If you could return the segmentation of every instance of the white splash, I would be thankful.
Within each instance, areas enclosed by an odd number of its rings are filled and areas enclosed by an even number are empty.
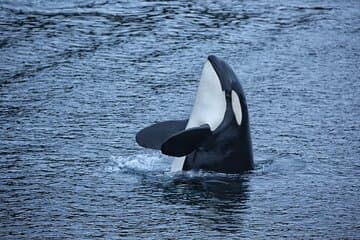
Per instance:
[[[110,160],[106,167],[106,171],[111,172],[133,171],[138,172],[143,172],[141,173],[148,172],[169,171],[171,161],[169,158],[162,156],[158,154],[136,154],[138,155],[122,156],[113,156]]]

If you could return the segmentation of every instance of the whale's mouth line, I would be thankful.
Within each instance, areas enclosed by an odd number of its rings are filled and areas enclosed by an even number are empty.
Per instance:
[[[222,62],[222,61],[215,56],[213,55],[211,55],[207,57],[214,70],[219,80],[221,85],[222,91],[225,91],[225,93],[229,93],[231,90],[231,84],[232,86],[231,78],[230,78],[226,76],[226,72],[224,72],[224,66],[220,66],[226,64]]]
[[[225,93],[223,89],[221,84],[222,82],[219,78],[219,74],[215,70],[214,66],[209,59],[205,63],[203,67],[199,83],[195,100],[186,128],[197,127],[201,126],[203,124],[209,124],[211,131],[213,131],[219,126],[223,119],[225,112],[226,106],[226,102]]]
[[[220,82],[222,89],[223,92],[225,90],[223,84],[224,86],[223,81],[221,74],[218,69],[219,69],[218,65],[214,57],[213,56],[209,56],[208,59],[213,68],[214,69],[217,76]]]

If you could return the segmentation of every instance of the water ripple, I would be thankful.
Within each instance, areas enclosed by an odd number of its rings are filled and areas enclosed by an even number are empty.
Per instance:
[[[119,239],[194,239],[303,238],[356,239],[359,235],[359,172],[360,126],[359,35],[360,16],[358,1],[335,2],[313,1],[184,1],[99,1],[81,0],[71,1],[5,0],[0,3],[0,239],[50,238]],[[203,62],[208,54],[217,54],[231,64],[241,81],[247,97],[256,165],[255,170],[241,175],[230,175],[206,172],[169,173],[171,158],[140,148],[133,137],[139,129],[157,121],[187,118],[191,110]]]

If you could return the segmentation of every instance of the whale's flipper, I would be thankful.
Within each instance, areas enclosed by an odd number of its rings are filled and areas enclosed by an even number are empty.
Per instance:
[[[145,128],[140,131],[136,134],[136,142],[141,146],[158,150],[160,150],[163,144],[168,138],[177,133],[185,129],[188,120],[173,120],[175,121],[170,121],[160,122]]]
[[[204,140],[206,138],[211,134],[211,130],[209,124],[205,124],[198,127],[190,128],[179,132],[169,137],[162,145],[161,149],[162,153],[168,155],[178,157],[184,156],[190,153],[196,149]]]

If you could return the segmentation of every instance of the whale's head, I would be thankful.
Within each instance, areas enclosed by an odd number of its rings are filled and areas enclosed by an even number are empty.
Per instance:
[[[247,119],[247,112],[246,99],[240,83],[230,66],[222,60],[215,56],[210,55],[207,59],[204,65],[201,76],[194,105],[186,128],[191,128],[200,126],[206,124],[210,126],[211,131],[215,131],[220,125],[223,122],[227,108],[231,108],[234,116],[239,126],[242,124],[244,114]]]

